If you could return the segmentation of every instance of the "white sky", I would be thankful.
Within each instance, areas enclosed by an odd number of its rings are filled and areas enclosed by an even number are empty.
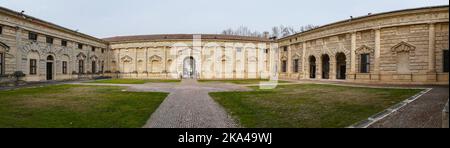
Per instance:
[[[24,10],[26,14],[75,30],[101,38],[122,35],[157,34],[182,33],[221,33],[222,30],[229,28],[236,28],[243,25],[258,31],[268,31],[274,26],[283,25],[296,27],[309,24],[322,25],[346,19],[350,16],[360,16],[369,13],[377,13],[395,10],[428,6],[443,5],[449,5],[449,0],[312,0],[308,1],[302,0],[0,0],[0,6],[8,8],[16,11]]]

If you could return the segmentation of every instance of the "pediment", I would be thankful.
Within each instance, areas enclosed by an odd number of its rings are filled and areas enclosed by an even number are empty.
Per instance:
[[[157,55],[154,55],[150,57],[149,60],[152,61],[161,61],[162,59],[163,58]]]
[[[82,52],[80,53],[76,56],[78,58],[76,59],[82,60],[86,59],[87,56],[83,53]]]
[[[9,52],[10,47],[7,45],[1,42],[0,43],[0,52],[3,51]]]
[[[416,47],[406,42],[403,41],[401,42],[400,43],[396,45],[391,48],[391,51],[395,53],[408,52],[414,51]]]
[[[361,54],[374,53],[374,49],[369,47],[365,45],[360,46],[362,47],[357,48],[355,52],[357,53],[355,54]]]
[[[121,58],[122,63],[123,62],[130,62],[134,59],[127,55]]]

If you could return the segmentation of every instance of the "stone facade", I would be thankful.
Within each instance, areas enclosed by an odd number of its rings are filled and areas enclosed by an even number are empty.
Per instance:
[[[178,79],[182,77],[194,77],[202,79],[265,79],[278,74],[280,78],[302,80],[337,80],[353,82],[377,83],[416,84],[448,84],[449,6],[430,7],[402,10],[359,17],[322,26],[318,28],[276,40],[237,36],[215,35],[158,35],[115,37],[104,39],[99,39],[83,34],[25,15],[0,7],[0,73],[2,82],[6,80],[16,71],[22,71],[27,75],[23,80],[30,81],[63,80],[90,77],[94,73],[125,78],[160,79]],[[61,41],[67,41],[67,45],[63,46]],[[37,66],[31,66],[34,59]],[[35,41],[33,34],[38,35]],[[49,36],[52,42],[48,43]],[[35,75],[32,68],[36,69]]]
[[[177,79],[183,77],[195,77],[201,79],[268,79],[270,71],[270,42],[266,39],[257,38],[234,40],[235,36],[215,35],[151,35],[144,38],[153,40],[138,41],[131,39],[126,39],[135,37],[137,36],[123,37],[126,40],[119,40],[112,38],[105,40],[110,41],[111,53],[110,68],[114,73],[120,73],[120,77],[129,78],[166,79]]]
[[[11,79],[13,73],[17,71],[21,71],[26,74],[25,81],[35,81],[58,80],[76,79],[87,76],[86,73],[97,73],[101,72],[101,67],[102,61],[106,61],[108,43],[102,40],[83,34],[28,16],[0,7],[0,52],[2,63],[1,78],[2,82]],[[79,63],[80,60],[84,61],[82,66],[85,71],[79,71],[80,66]],[[96,71],[90,71],[95,64]]]
[[[286,50],[282,50],[280,61],[287,61],[288,70],[284,72],[280,69],[282,78],[295,79],[325,79],[329,80],[344,79],[347,81],[377,83],[386,83],[427,84],[448,84],[448,71],[444,71],[444,56],[448,59],[448,55],[443,55],[444,51],[448,52],[448,39],[449,27],[448,6],[438,6],[405,10],[371,15],[339,22],[323,26],[313,30],[301,33],[278,40],[281,48]],[[296,59],[298,54],[303,56],[300,65],[302,70],[296,73],[292,72],[292,59]],[[368,63],[362,62],[363,54],[368,54]],[[311,76],[312,71],[310,67],[315,68],[316,76]],[[341,69],[345,69],[345,78],[341,77]],[[367,73],[362,66],[369,64]],[[311,58],[316,59],[315,62],[309,62]]]

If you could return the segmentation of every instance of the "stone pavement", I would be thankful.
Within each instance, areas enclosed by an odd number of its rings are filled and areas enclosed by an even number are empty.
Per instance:
[[[250,89],[244,86],[253,86],[251,85],[239,85],[224,83],[199,83],[195,80],[183,80],[181,84],[175,83],[149,83],[140,85],[132,84],[101,84],[75,83],[73,84],[90,85],[121,86],[126,86],[128,91],[157,92],[169,92],[170,94],[153,114],[144,127],[147,128],[216,128],[239,127],[225,111],[222,107],[215,102],[207,93],[211,92],[238,91],[249,91]],[[360,87],[383,88],[432,88],[432,90],[406,106],[369,126],[371,128],[440,128],[442,125],[442,110],[449,97],[448,85],[444,86],[405,85],[362,84],[358,84],[338,81],[293,81],[294,83],[278,85],[288,85],[314,83]]]
[[[79,83],[74,83],[72,84],[89,85],[116,86],[126,86],[128,91],[157,92],[169,92],[169,95],[152,115],[143,128],[235,128],[239,126],[225,110],[211,98],[208,94],[210,92],[242,91],[247,91],[252,90],[246,87],[237,85],[220,83],[220,85],[213,83],[199,83],[195,80],[187,79],[178,84],[179,83],[149,83],[140,85],[132,84],[101,84]]]

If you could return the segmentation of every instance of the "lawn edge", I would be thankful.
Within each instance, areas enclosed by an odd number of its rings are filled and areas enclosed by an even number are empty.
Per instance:
[[[410,97],[401,102],[398,103],[382,111],[371,116],[367,119],[360,121],[354,124],[347,127],[348,128],[367,128],[381,120],[387,117],[405,107],[409,104],[417,100],[424,95],[430,92],[434,88],[425,88],[425,89],[418,93],[413,96]]]

